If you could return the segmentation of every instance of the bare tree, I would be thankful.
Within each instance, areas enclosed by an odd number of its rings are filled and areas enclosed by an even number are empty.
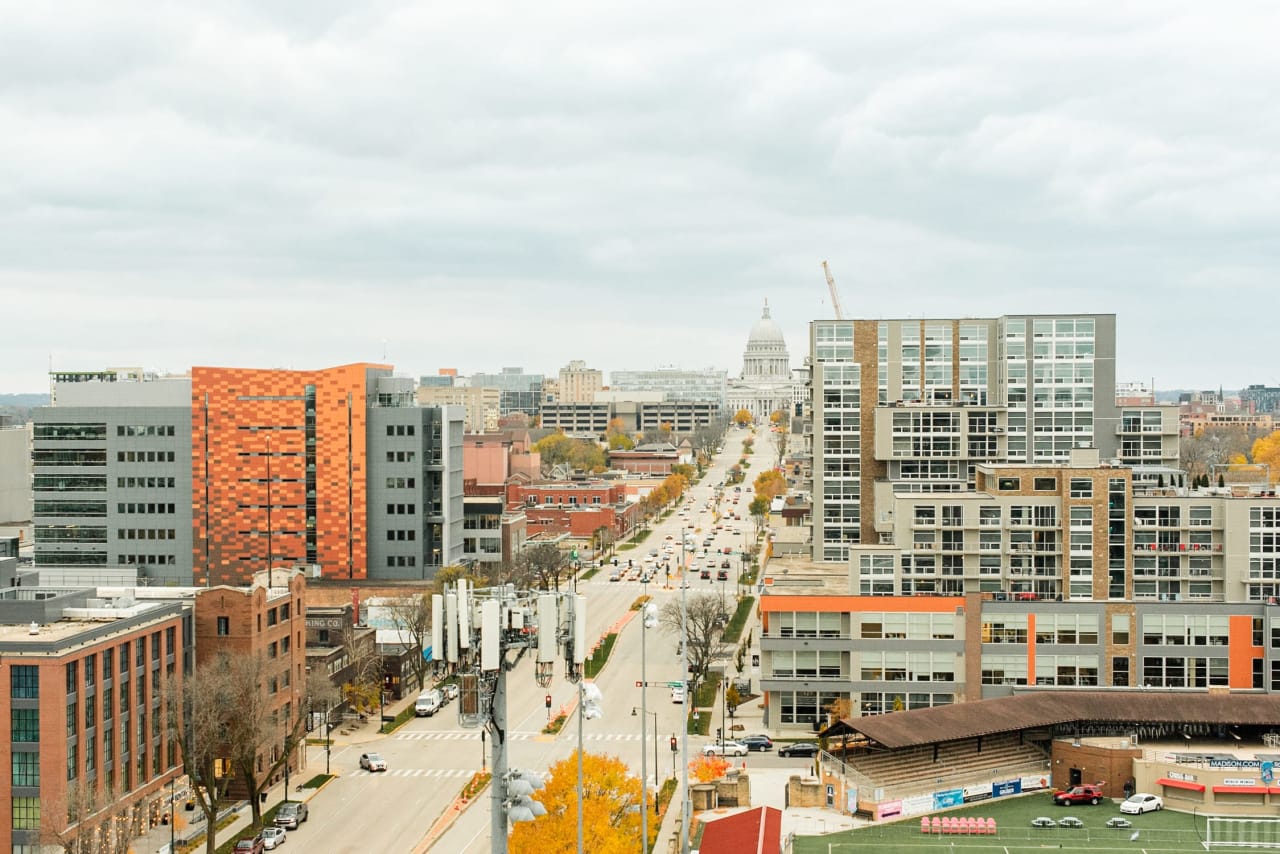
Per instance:
[[[382,682],[382,663],[371,631],[357,632],[355,625],[346,625],[343,630],[342,644],[347,661],[346,669],[348,674],[342,689],[346,700],[357,713],[366,715],[379,708],[381,702]]]
[[[234,772],[240,777],[248,792],[254,827],[261,827],[261,792],[265,791],[274,776],[283,766],[305,735],[306,716],[291,703],[289,716],[284,718],[276,708],[275,690],[293,691],[291,685],[280,685],[280,675],[264,656],[242,654],[220,656],[223,665],[222,673],[232,704],[229,711],[227,728],[227,750]]]
[[[1183,438],[1180,442],[1181,465],[1192,478],[1211,474],[1215,466],[1224,465],[1235,455],[1248,456],[1256,436],[1254,430],[1230,427],[1206,427],[1194,436]]]
[[[316,670],[308,670],[306,682],[306,703],[308,711],[312,715],[323,714],[323,720],[327,724],[329,720],[329,711],[337,706],[341,702],[342,696],[341,691],[326,674],[317,668]],[[314,719],[308,722],[308,730],[312,729],[315,724]]]
[[[216,853],[216,818],[232,780],[232,772],[229,748],[231,720],[237,712],[226,674],[227,666],[222,657],[199,665],[189,679],[184,679],[180,696],[167,698],[169,736],[178,744],[185,772],[191,780],[192,797],[201,810],[206,824],[206,853]]]
[[[538,580],[540,589],[549,590],[553,589],[558,590],[560,579],[566,569],[564,557],[560,550],[554,543],[539,543],[530,548],[525,550],[521,556],[530,571]]]
[[[131,804],[117,804],[118,796],[111,785],[100,790],[93,782],[78,779],[69,783],[60,803],[55,805],[45,805],[41,812],[41,836],[45,842],[59,846],[68,854],[129,854],[135,832]]]
[[[702,593],[688,597],[686,607],[687,618],[683,623],[687,630],[682,636],[682,619],[680,599],[669,600],[659,611],[659,622],[670,632],[683,639],[686,646],[691,678],[694,683],[703,681],[713,661],[722,652],[721,635],[728,618],[727,608],[717,594]]]
[[[425,687],[428,664],[423,654],[430,642],[431,620],[431,601],[429,592],[421,591],[406,597],[389,600],[388,609],[402,636],[408,638],[410,645],[417,648],[418,653],[412,657],[414,676],[418,685]]]

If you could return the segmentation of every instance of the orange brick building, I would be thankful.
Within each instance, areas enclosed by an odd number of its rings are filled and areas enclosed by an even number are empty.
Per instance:
[[[306,686],[305,575],[299,570],[277,569],[255,573],[248,587],[218,586],[197,591],[193,618],[196,643],[197,666],[224,653],[261,656],[264,663],[263,676],[271,713],[276,717],[280,734],[271,747],[262,751],[256,761],[261,774],[280,756],[288,729],[306,711],[302,706]],[[291,770],[299,767],[300,750],[288,763]],[[233,783],[231,792],[242,797],[247,793]],[[272,782],[284,776],[283,768],[273,776]]]
[[[239,584],[254,571],[276,565],[320,565],[326,577],[365,578],[368,554],[366,482],[368,392],[378,377],[391,375],[390,365],[354,364],[315,371],[196,367],[192,370],[193,579],[208,584]]]
[[[180,691],[191,645],[185,607],[179,602],[94,601],[94,590],[10,588],[0,600],[0,658],[3,664],[0,716],[9,722],[0,741],[0,762],[10,770],[8,796],[0,800],[0,850],[45,850],[41,845],[68,845],[72,839],[88,840],[85,850],[123,850],[108,844],[131,838],[157,824],[167,807],[168,783],[183,772],[164,703],[167,696]]]

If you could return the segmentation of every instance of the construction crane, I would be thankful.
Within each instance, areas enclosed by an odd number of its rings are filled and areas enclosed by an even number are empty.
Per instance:
[[[845,319],[842,306],[834,279],[829,269],[828,262],[824,260],[821,264],[825,274],[836,319],[841,320]]]

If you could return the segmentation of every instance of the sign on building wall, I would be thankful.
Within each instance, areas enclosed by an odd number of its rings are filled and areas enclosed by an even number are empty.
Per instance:
[[[961,805],[964,801],[963,790],[959,789],[952,789],[933,793],[933,809],[942,809]]]

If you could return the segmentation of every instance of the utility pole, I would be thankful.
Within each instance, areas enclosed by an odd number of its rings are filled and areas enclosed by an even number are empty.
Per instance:
[[[530,796],[544,785],[539,775],[508,767],[507,673],[514,668],[522,656],[532,651],[536,656],[535,681],[545,689],[552,681],[557,653],[562,652],[566,665],[566,678],[575,684],[581,681],[586,649],[586,598],[571,592],[517,590],[513,584],[477,589],[464,578],[431,597],[431,638],[436,672],[451,670],[459,676],[458,722],[463,728],[482,728],[490,743],[491,791],[491,851],[495,854],[507,853],[508,822],[532,821],[547,810]]]

